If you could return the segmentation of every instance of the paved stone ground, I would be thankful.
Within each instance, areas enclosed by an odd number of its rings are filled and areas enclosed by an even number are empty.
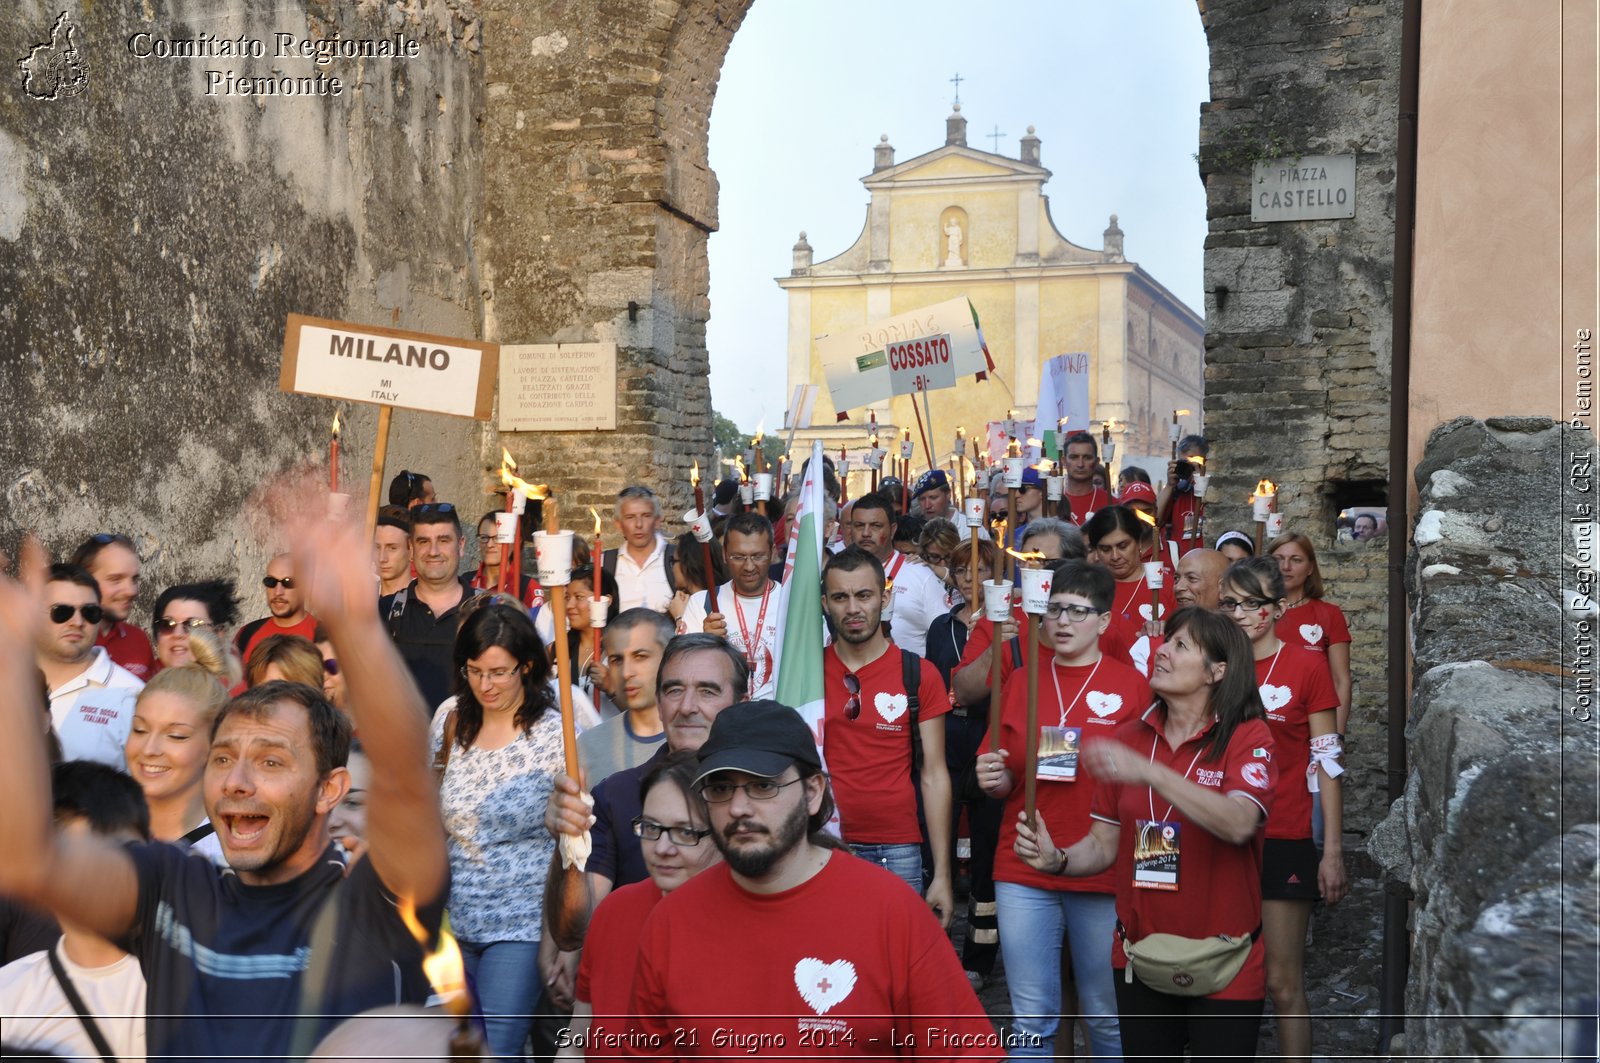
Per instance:
[[[1381,1059],[1376,1055],[1381,967],[1383,889],[1379,870],[1361,849],[1347,849],[1347,867],[1351,882],[1351,894],[1336,907],[1319,906],[1312,919],[1313,944],[1308,951],[1306,981],[1313,1017],[1313,1050],[1317,1058],[1349,1060]],[[993,976],[980,992],[980,999],[997,1025],[1007,1022],[1011,1012],[1002,963],[997,962]],[[1268,1059],[1276,1054],[1277,1039],[1269,1002],[1257,1054]],[[1080,1030],[1077,1037],[1079,1055],[1087,1059],[1087,1047]],[[964,918],[955,929],[957,947],[965,937]],[[958,911],[965,912],[965,896],[958,899]]]

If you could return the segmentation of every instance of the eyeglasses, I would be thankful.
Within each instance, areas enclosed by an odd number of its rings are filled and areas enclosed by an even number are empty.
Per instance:
[[[770,779],[760,779],[747,783],[739,784],[718,780],[706,782],[701,788],[701,794],[708,803],[720,804],[730,802],[738,791],[743,790],[748,798],[758,801],[765,801],[775,799],[783,788],[805,780],[798,778],[785,783],[778,783]]]
[[[770,564],[770,555],[743,554],[741,555],[727,555],[726,560],[730,565],[762,564]]]
[[[945,566],[948,562],[948,556],[933,552],[923,552],[923,560],[931,566]]]
[[[104,612],[101,606],[93,603],[78,606],[62,603],[51,606],[48,612],[49,619],[56,624],[64,624],[70,621],[75,614],[81,614],[84,620],[90,624],[98,624],[104,616]]]
[[[337,676],[341,673],[337,660],[330,658],[325,658],[322,662],[325,674],[329,676]]]
[[[844,707],[844,715],[847,720],[854,720],[859,717],[862,705],[860,695],[861,688],[859,678],[853,673],[846,672],[843,678],[843,683],[850,696]]]
[[[663,825],[647,819],[639,815],[631,821],[634,835],[646,841],[658,841],[664,832],[673,844],[682,847],[694,847],[713,832],[710,828],[699,828]]]
[[[492,542],[495,538],[495,534],[478,534],[477,539],[480,544]]]
[[[211,626],[211,621],[201,618],[177,619],[166,617],[162,617],[153,622],[158,634],[171,634],[181,627],[191,631],[197,628]]]
[[[269,590],[280,586],[292,590],[295,586],[295,581],[293,577],[285,577],[281,578],[268,575],[264,577],[262,581],[262,585]]]
[[[460,674],[471,684],[476,685],[487,679],[492,685],[500,685],[519,674],[520,669],[494,669],[485,671],[468,666],[460,669]]]
[[[1219,609],[1225,613],[1236,613],[1242,608],[1248,611],[1257,610],[1275,604],[1276,600],[1252,597],[1241,600],[1232,598],[1224,598],[1219,603]]]
[[[425,503],[417,505],[412,512],[416,515],[443,514],[451,514],[455,512],[455,508],[453,504],[445,502]]]
[[[1059,621],[1064,617],[1069,621],[1075,623],[1081,622],[1093,616],[1099,615],[1104,611],[1090,607],[1075,604],[1066,605],[1051,603],[1047,605],[1044,616],[1048,619]]]

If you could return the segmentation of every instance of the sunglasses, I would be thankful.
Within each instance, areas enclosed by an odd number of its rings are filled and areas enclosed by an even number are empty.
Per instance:
[[[191,618],[183,620],[163,617],[153,622],[158,634],[170,634],[180,628],[192,631],[197,628],[211,626],[211,621],[201,618]]]
[[[101,606],[93,603],[75,607],[69,604],[62,603],[51,606],[48,612],[49,619],[56,624],[63,624],[69,622],[75,614],[81,614],[84,620],[90,624],[98,624],[104,616],[104,612]]]
[[[325,658],[322,662],[325,674],[329,676],[337,676],[341,673],[337,660],[329,658]]]
[[[104,547],[114,543],[132,547],[132,542],[127,536],[113,533],[98,533],[90,538],[89,542],[98,547]]]
[[[450,514],[456,512],[453,504],[446,502],[439,503],[427,503],[416,506],[413,512],[418,515],[441,514]]]
[[[860,716],[862,705],[860,695],[861,687],[859,679],[854,673],[847,672],[843,677],[843,683],[850,696],[844,707],[844,717],[848,720],[856,720]]]
[[[263,578],[262,585],[269,590],[281,586],[287,589],[294,589],[295,585],[295,580],[291,577],[278,578],[270,575]]]

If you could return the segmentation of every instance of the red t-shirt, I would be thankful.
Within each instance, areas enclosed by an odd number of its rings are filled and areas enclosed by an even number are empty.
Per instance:
[[[523,584],[521,602],[531,610],[535,610],[542,606],[545,600],[541,586],[535,578],[525,575],[521,577]],[[473,589],[492,591],[496,590],[496,585],[487,581],[485,568],[480,564],[470,583]]]
[[[1305,777],[1310,755],[1309,715],[1317,711],[1336,710],[1339,703],[1325,656],[1285,642],[1275,655],[1255,662],[1257,680],[1274,743],[1278,782],[1274,796],[1273,815],[1265,836],[1277,839],[1310,839],[1312,804]]]
[[[590,922],[577,975],[575,995],[578,1001],[590,1004],[594,1016],[583,1046],[585,1060],[620,1058],[620,1044],[635,1027],[628,1013],[639,939],[646,920],[664,895],[652,880],[647,879],[615,889],[598,905]]]
[[[1234,846],[1209,833],[1146,786],[1131,785],[1103,779],[1093,796],[1091,816],[1121,827],[1115,864],[1117,912],[1129,939],[1136,941],[1157,932],[1197,938],[1222,934],[1249,936],[1261,922],[1261,861],[1263,830],[1259,830],[1248,844]],[[1175,750],[1163,739],[1164,710],[1158,705],[1118,729],[1115,737],[1141,755],[1217,792],[1245,797],[1267,813],[1271,810],[1277,773],[1271,734],[1265,721],[1249,719],[1236,728],[1220,762],[1198,759],[1211,731],[1210,727]],[[1140,819],[1176,823],[1179,852],[1177,890],[1141,888],[1134,885],[1134,853]],[[1241,972],[1213,999],[1254,1000],[1265,996],[1264,942],[1258,938]],[[1119,941],[1112,948],[1113,968],[1121,972],[1128,961]]]
[[[1171,500],[1167,525],[1163,532],[1165,538],[1176,542],[1180,558],[1192,550],[1204,547],[1204,541],[1199,529],[1199,502],[1192,493],[1174,494]],[[1191,513],[1195,514],[1193,534],[1184,536],[1185,517]]]
[[[725,863],[712,866],[668,895],[649,916],[642,934],[630,1008],[643,1036],[628,1039],[625,1055],[654,1058],[787,1056],[804,1058],[906,1055],[922,1059],[1000,1059],[1006,1055],[948,940],[921,898],[881,867],[836,850],[821,871],[794,888],[770,895],[750,893],[736,883]]]
[[[156,670],[156,661],[150,639],[143,631],[123,621],[118,621],[103,631],[97,641],[97,645],[105,647],[112,661],[125,669],[142,681],[148,681]]]
[[[994,624],[981,616],[970,629],[960,662],[952,671],[952,678],[971,665],[992,645]],[[1117,626],[1111,625],[1099,640],[1099,648],[1103,656],[1132,667],[1131,643]],[[1016,655],[1026,655],[1018,637],[1016,652],[1008,647],[1002,653],[1002,682],[1008,679],[1016,667]],[[1014,607],[1014,615],[1020,630],[1025,630],[1022,611]],[[1040,646],[1041,661],[1053,657],[1053,651]]]
[[[1080,526],[1087,522],[1095,512],[1115,503],[1109,492],[1097,487],[1082,495],[1075,495],[1068,492],[1063,494],[1070,507],[1070,522]]]
[[[1316,652],[1326,654],[1329,645],[1352,642],[1345,616],[1339,607],[1322,599],[1309,599],[1287,611],[1275,626],[1275,633],[1280,640],[1293,645],[1300,645]]]
[[[1053,654],[1040,666],[1038,723],[1042,727],[1078,728],[1078,750],[1089,740],[1112,737],[1118,725],[1135,718],[1151,704],[1151,692],[1143,676],[1130,667],[1103,657],[1095,665],[1072,667],[1055,664]],[[1089,877],[1055,876],[1033,869],[1014,854],[1018,816],[1025,808],[1027,681],[1021,676],[1005,685],[1000,745],[1008,752],[1006,765],[1016,783],[1006,801],[994,868],[994,879],[1049,890],[1114,893],[1116,884],[1112,869]],[[1076,779],[1038,779],[1036,787],[1036,805],[1058,846],[1067,847],[1090,831],[1090,805],[1097,780],[1079,760]],[[986,740],[982,752],[992,752]]]
[[[1111,618],[1111,627],[1129,648],[1141,637],[1144,624],[1151,619],[1151,590],[1148,582],[1141,576],[1139,580],[1116,583]],[[1160,612],[1155,618],[1163,622],[1177,608],[1171,587],[1172,579],[1165,579],[1159,593]]]
[[[861,711],[855,720],[845,719],[844,710],[850,696],[843,682],[847,671],[832,644],[824,650],[825,713],[823,750],[832,783],[844,840],[857,844],[899,844],[920,842],[912,764],[912,743],[900,648],[892,646],[856,674],[860,684]],[[939,671],[924,658],[920,664],[919,720],[928,721],[946,714],[951,706]]]
[[[242,659],[247,665],[251,654],[260,642],[273,635],[282,635],[299,636],[313,641],[318,620],[308,612],[302,620],[291,626],[280,626],[275,618],[268,616],[251,635],[247,643],[240,647]]]

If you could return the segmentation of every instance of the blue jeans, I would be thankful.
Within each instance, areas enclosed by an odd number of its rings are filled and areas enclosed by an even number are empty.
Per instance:
[[[907,883],[920,897],[924,894],[921,847],[918,843],[897,844],[852,844],[848,847],[854,855],[879,864]]]
[[[1011,1056],[1052,1056],[1061,1011],[1061,949],[1064,936],[1069,942],[1080,1007],[1089,1033],[1091,1053],[1099,1059],[1119,1060],[1122,1054],[1114,980],[1111,965],[1111,949],[1116,920],[1114,897],[1107,894],[1048,890],[1007,882],[996,882],[1001,953],[1014,1017],[1014,1030],[1018,1035]]]
[[[503,1060],[521,1060],[542,988],[538,964],[539,943],[515,941],[480,943],[458,940],[465,968],[484,1016],[488,1051]]]

